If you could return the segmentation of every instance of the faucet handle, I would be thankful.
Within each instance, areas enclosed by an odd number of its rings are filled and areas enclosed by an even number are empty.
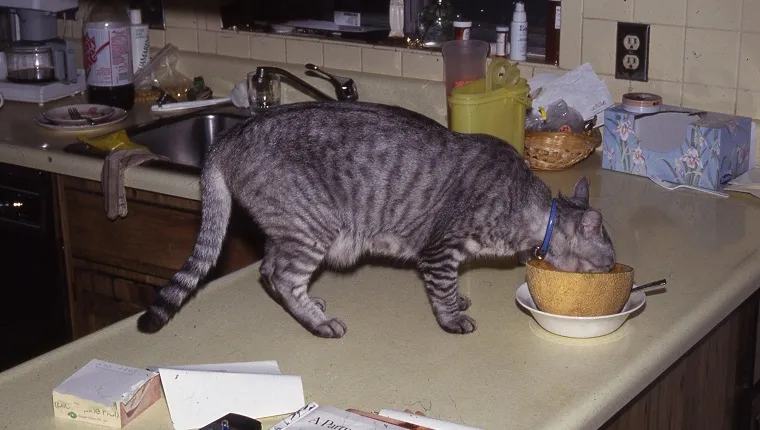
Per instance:
[[[335,87],[338,100],[345,101],[354,101],[358,99],[358,90],[356,84],[352,79],[331,74],[322,70],[317,66],[311,63],[309,63],[304,66],[310,71],[306,74],[315,75],[320,74],[331,82]]]

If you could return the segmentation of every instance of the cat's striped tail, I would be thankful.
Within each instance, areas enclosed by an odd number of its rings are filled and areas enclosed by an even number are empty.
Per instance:
[[[155,333],[165,326],[173,317],[199,290],[199,284],[216,263],[221,251],[229,222],[232,208],[232,197],[221,173],[217,167],[212,164],[202,172],[200,185],[202,209],[200,230],[192,253],[182,267],[173,277],[167,285],[160,290],[154,302],[138,320],[138,330],[144,333]]]

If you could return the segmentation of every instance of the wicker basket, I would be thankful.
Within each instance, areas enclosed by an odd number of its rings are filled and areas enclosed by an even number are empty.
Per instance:
[[[525,138],[525,156],[529,161],[531,169],[538,170],[562,170],[570,167],[588,157],[601,142],[602,138],[599,128],[595,128],[591,131],[582,133],[556,132],[538,132],[526,131]]]

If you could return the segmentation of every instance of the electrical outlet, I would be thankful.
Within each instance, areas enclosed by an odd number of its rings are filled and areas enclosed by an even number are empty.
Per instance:
[[[638,69],[639,65],[639,57],[636,55],[628,54],[627,53],[623,59],[623,65],[626,70],[634,71]]]
[[[616,42],[615,69],[615,77],[619,79],[633,80],[646,82],[648,80],[649,46],[650,25],[637,23],[618,22]]]

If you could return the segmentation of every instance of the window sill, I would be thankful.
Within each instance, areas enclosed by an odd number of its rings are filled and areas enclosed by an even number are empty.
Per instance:
[[[258,31],[221,30],[217,33],[216,54],[237,57],[247,57],[255,60],[272,61],[291,64],[299,64],[312,63],[328,69],[362,72],[443,82],[443,60],[440,48],[425,48],[414,46],[405,38],[389,39],[379,42],[372,43],[311,34],[287,34]],[[518,64],[524,78],[532,77],[536,69],[543,71],[560,71],[559,67],[544,63],[543,55],[529,55],[527,61]],[[226,50],[227,45],[244,46],[244,39],[249,39],[249,50]],[[173,30],[167,27],[167,35]],[[234,42],[225,39],[234,38]]]
[[[310,63],[347,75],[356,72],[437,82],[443,82],[444,70],[442,55],[439,49],[418,48],[409,45],[405,39],[389,40],[382,43],[368,43],[315,35],[284,34],[220,29],[212,24],[199,25],[194,21],[183,27],[179,22],[162,30],[150,30],[152,48],[161,48],[167,43],[174,44],[182,51],[252,60],[258,63],[275,63],[299,65]],[[518,64],[522,77],[529,78],[538,72],[561,71],[559,67],[543,63],[543,56],[529,55],[528,60]],[[79,39],[82,28],[75,25],[63,26],[63,20],[59,20],[60,31],[68,38]]]

